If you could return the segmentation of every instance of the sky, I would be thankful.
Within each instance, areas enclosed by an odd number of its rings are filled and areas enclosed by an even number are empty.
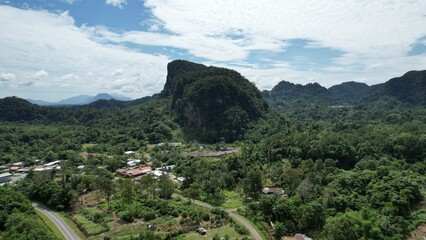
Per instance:
[[[426,69],[426,0],[296,0],[97,0],[0,0],[0,97],[12,96],[53,101],[82,94],[113,93],[135,98],[151,95],[162,91],[167,73],[167,63],[176,59],[184,59],[204,64],[235,69],[262,90],[269,90],[281,80],[302,84],[317,82],[326,87],[349,81],[363,82],[370,85],[381,83],[410,71]]]

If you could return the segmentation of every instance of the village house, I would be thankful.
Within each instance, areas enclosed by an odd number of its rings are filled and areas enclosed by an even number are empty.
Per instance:
[[[8,173],[4,173],[0,174],[0,184],[4,184],[8,183],[12,181],[12,174]]]
[[[9,169],[10,172],[14,172],[18,171],[21,167],[15,166],[11,167]]]
[[[267,195],[278,194],[279,196],[286,197],[287,195],[282,188],[263,188],[262,192]]]
[[[136,153],[135,151],[125,151],[124,154],[127,155],[132,155]]]
[[[126,164],[128,168],[129,167],[133,167],[139,165],[141,162],[141,160],[137,159],[128,159]]]
[[[282,238],[282,240],[312,240],[312,239],[303,234],[296,234],[293,236],[287,236]]]
[[[151,173],[152,170],[150,166],[140,166],[142,167],[131,169],[118,169],[117,168],[116,173],[124,177],[128,177],[133,178],[138,176],[145,175]]]

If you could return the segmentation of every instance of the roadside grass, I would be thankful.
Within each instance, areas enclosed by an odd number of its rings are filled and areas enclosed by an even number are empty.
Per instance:
[[[58,213],[58,214],[70,227],[77,235],[78,236],[82,239],[88,239],[85,236],[80,230],[74,222],[66,216],[64,214],[66,213]]]
[[[36,208],[36,212],[37,214],[40,218],[51,230],[58,239],[64,240],[66,239],[54,223],[46,216],[38,210]]]
[[[231,239],[235,239],[243,236],[239,234],[228,224],[219,228],[213,229],[207,229],[207,234],[204,236],[202,236],[198,233],[194,231],[184,234],[180,235],[177,239],[191,240],[208,239],[212,239],[216,234],[223,239],[227,234]]]
[[[257,232],[261,235],[262,239],[267,240],[269,239],[268,234],[264,231],[263,230],[259,224],[255,223],[251,220],[244,216],[240,214],[236,213],[237,214],[247,221],[255,228]]]

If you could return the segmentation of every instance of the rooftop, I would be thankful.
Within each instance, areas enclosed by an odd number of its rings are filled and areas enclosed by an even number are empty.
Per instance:
[[[0,178],[2,178],[12,176],[12,174],[8,173],[2,173],[1,175],[0,173]]]
[[[262,192],[265,194],[271,194],[275,193],[281,195],[285,195],[285,193],[283,189],[281,188],[263,188]]]

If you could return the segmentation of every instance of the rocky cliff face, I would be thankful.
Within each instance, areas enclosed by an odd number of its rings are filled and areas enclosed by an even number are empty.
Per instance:
[[[165,85],[161,94],[164,96],[171,96],[173,93],[173,89],[175,88],[174,84],[176,83],[175,78],[188,72],[200,70],[207,67],[203,65],[191,62],[184,60],[176,60],[171,62],[167,65],[167,76]]]
[[[169,63],[167,80],[162,95],[165,96],[171,96],[172,102],[171,108],[175,110],[182,125],[204,132],[209,132],[209,136],[213,138],[224,138],[230,141],[238,138],[244,131],[248,123],[259,118],[268,108],[266,103],[263,99],[259,90],[251,83],[235,71],[229,69],[213,67],[207,67],[203,65],[193,63],[186,61],[178,60]]]

